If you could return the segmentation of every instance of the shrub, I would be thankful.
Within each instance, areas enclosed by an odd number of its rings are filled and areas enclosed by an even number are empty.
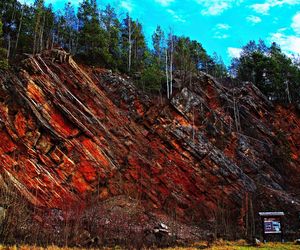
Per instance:
[[[150,92],[155,91],[160,91],[161,88],[161,84],[164,79],[164,77],[161,71],[158,67],[154,66],[149,66],[149,67],[145,69],[142,73],[141,78],[138,83],[139,87],[142,87],[144,91]]]
[[[7,50],[3,48],[0,48],[0,69],[5,70],[7,70],[9,68],[9,64],[7,58],[6,59]]]

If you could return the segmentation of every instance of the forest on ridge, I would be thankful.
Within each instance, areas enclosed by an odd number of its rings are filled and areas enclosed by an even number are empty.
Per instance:
[[[235,86],[247,81],[253,82],[270,100],[277,101],[281,103],[298,103],[300,99],[300,59],[299,55],[288,56],[283,52],[278,44],[273,43],[269,46],[262,40],[256,41],[249,41],[243,48],[239,58],[233,58],[230,66],[226,67],[221,57],[216,53],[209,55],[201,43],[184,36],[177,36],[171,29],[166,31],[158,25],[152,36],[151,47],[145,37],[142,23],[132,18],[128,13],[121,17],[111,5],[103,6],[98,4],[96,0],[85,0],[80,3],[77,10],[69,1],[65,3],[64,9],[55,12],[51,4],[46,5],[44,0],[35,0],[33,5],[22,4],[17,0],[8,0],[0,2],[0,14],[1,18],[0,29],[1,34],[0,68],[5,69],[18,62],[18,56],[24,53],[31,54],[36,54],[46,49],[50,49],[54,47],[60,47],[67,51],[83,64],[108,68],[131,76],[135,76],[137,85],[145,91],[154,93],[162,92],[169,98],[172,94],[173,72],[179,72],[183,81],[188,81],[192,74],[200,70],[207,73],[224,82],[233,82]]]

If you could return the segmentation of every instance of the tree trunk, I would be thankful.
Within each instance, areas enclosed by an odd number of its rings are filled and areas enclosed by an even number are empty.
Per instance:
[[[44,31],[45,21],[46,17],[44,13],[43,20],[43,21],[42,25],[40,29],[39,36],[39,51],[40,53],[43,49],[44,48],[43,43]]]
[[[20,34],[22,26],[24,13],[24,7],[22,7],[22,10],[20,19],[20,23],[18,28],[18,32],[17,34],[15,46],[14,50],[14,54],[17,54],[17,50],[19,39]]]
[[[166,63],[165,61],[166,67],[166,74],[167,88],[167,97],[169,100],[170,95],[169,97],[169,81],[168,66],[168,51],[166,47]]]
[[[8,41],[7,55],[7,59],[9,59],[10,55],[11,45],[11,41],[10,32],[7,37]]]
[[[193,117],[192,132],[192,138],[194,144],[195,142],[195,109],[193,106]]]
[[[52,36],[50,48],[53,49],[54,45],[54,41],[55,37],[54,31],[53,30]]]
[[[174,50],[173,46],[174,48],[173,39],[173,33],[171,33],[171,46],[170,61],[170,96],[172,96],[173,92],[173,48]]]
[[[131,63],[132,47],[132,40],[130,39],[132,39],[131,35],[132,37],[131,28],[131,20],[129,17],[128,26],[128,30],[129,34],[128,38],[129,46],[128,61],[128,70],[129,74],[131,70]]]
[[[33,54],[34,56],[37,50],[38,34],[40,23],[40,15],[41,14],[37,13],[37,18],[35,26],[34,34],[33,49]]]
[[[289,104],[293,103],[292,102],[289,88],[289,84],[287,80],[285,81],[286,85],[286,88],[287,96]]]

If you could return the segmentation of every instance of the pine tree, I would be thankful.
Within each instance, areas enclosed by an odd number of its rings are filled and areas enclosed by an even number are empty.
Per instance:
[[[121,25],[118,19],[117,15],[115,11],[111,6],[112,5],[107,5],[105,9],[103,10],[102,14],[102,18],[101,18],[107,34],[108,43],[109,59],[108,63],[110,67],[115,68],[119,67],[121,63],[121,50],[120,46],[121,34]]]
[[[300,86],[299,82],[300,78],[300,69],[295,65],[291,59],[284,54],[276,43],[272,43],[270,47],[267,47],[261,39],[257,45],[254,41],[250,41],[247,45],[243,47],[243,50],[239,59],[234,59],[230,69],[235,72],[238,79],[242,81],[252,81],[264,94],[268,96],[270,100],[274,100],[287,103],[293,103],[299,101],[299,90]]]
[[[215,51],[213,54],[214,69],[213,72],[213,76],[221,79],[227,77],[228,74],[227,71],[226,65],[225,65],[223,60],[222,57],[218,56],[218,55]]]
[[[104,65],[109,61],[108,56],[108,45],[107,36],[105,30],[100,26],[99,13],[97,6],[96,0],[84,0],[80,5],[78,12],[79,28],[79,45],[78,43],[79,54],[86,62],[91,63],[97,64]]]
[[[22,12],[18,15],[20,18],[17,19],[17,27],[19,27],[20,28],[18,42],[19,43],[15,44],[15,48],[14,55],[25,53],[32,53],[34,36],[35,20],[35,10],[33,6],[31,6],[23,5],[21,11],[23,11],[23,17]],[[17,40],[17,35],[16,37],[16,42]]]
[[[165,38],[164,33],[160,26],[157,26],[156,30],[155,31],[152,36],[152,42],[154,50],[154,54],[157,59],[158,64],[161,65],[163,60],[163,56],[165,48]]]
[[[76,53],[77,43],[77,34],[78,24],[78,20],[76,16],[74,6],[70,3],[72,2],[69,2],[65,4],[64,11],[64,25],[63,29],[64,37],[64,46],[70,53],[74,54]]]
[[[136,71],[141,71],[144,69],[145,65],[145,61],[147,58],[148,54],[148,50],[146,44],[145,37],[143,33],[142,24],[137,21],[136,20],[133,24],[133,31],[134,29],[133,36],[133,69]]]
[[[42,29],[43,31],[41,37],[42,40],[40,46],[41,50],[45,49],[49,49],[53,47],[53,42],[55,22],[55,16],[53,12],[52,5],[50,4],[44,11],[44,20]]]

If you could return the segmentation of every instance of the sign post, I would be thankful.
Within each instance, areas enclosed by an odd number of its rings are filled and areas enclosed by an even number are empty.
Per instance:
[[[272,236],[280,236],[280,239],[282,243],[283,241],[283,236],[282,217],[284,216],[284,212],[259,212],[262,222],[263,234],[263,241],[266,242],[267,238],[272,238]]]

